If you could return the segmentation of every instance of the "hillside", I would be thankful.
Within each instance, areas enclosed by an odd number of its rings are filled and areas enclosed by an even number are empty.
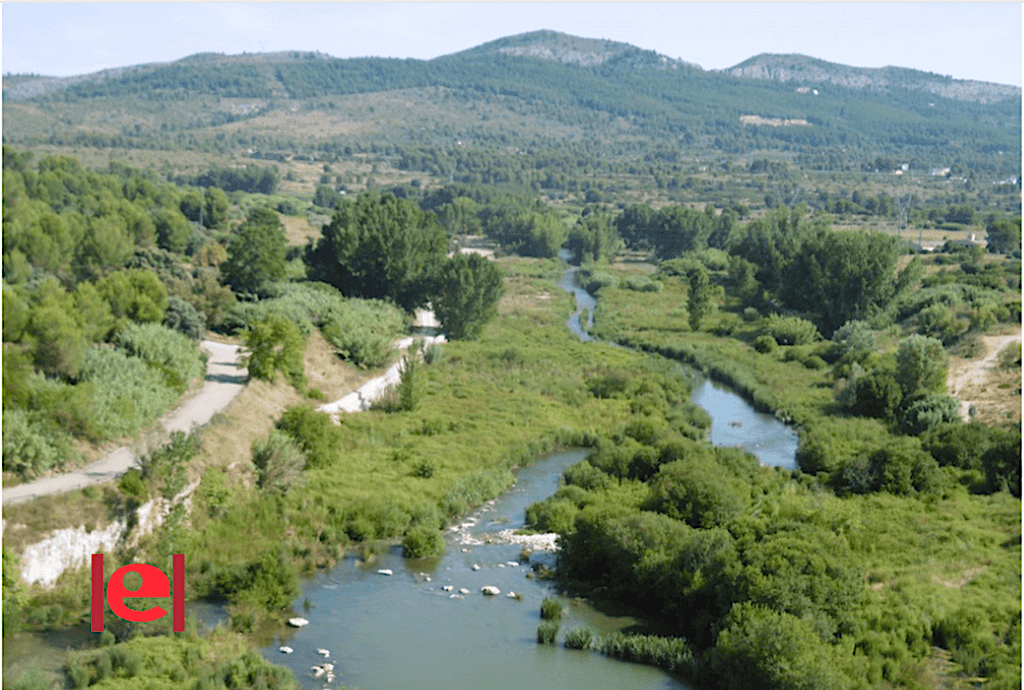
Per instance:
[[[798,54],[759,54],[723,71],[732,76],[748,79],[797,83],[802,85],[833,84],[853,89],[874,90],[906,89],[912,91],[923,91],[954,100],[991,104],[1007,99],[1021,99],[1020,87],[973,80],[959,80],[946,76],[901,67],[863,68],[829,62]]]
[[[610,171],[705,158],[766,155],[793,160],[807,170],[886,172],[905,162],[915,171],[959,165],[993,181],[1019,177],[1019,159],[998,152],[1020,151],[1021,108],[1018,88],[953,80],[904,69],[865,70],[797,56],[757,56],[723,74],[624,43],[539,31],[492,41],[472,49],[426,61],[383,58],[340,59],[309,51],[232,55],[202,53],[169,63],[132,66],[68,78],[13,76],[4,77],[4,142],[17,145],[191,151],[252,156],[254,152],[331,158],[344,150],[387,155],[405,168],[439,175],[459,170],[484,178],[502,168],[501,181],[537,182],[536,172],[569,158],[577,168]],[[829,84],[813,96],[800,84]],[[772,126],[777,122],[798,122],[800,127]]]

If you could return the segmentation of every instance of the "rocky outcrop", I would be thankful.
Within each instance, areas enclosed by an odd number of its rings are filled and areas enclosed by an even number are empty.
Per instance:
[[[92,554],[104,552],[108,553],[125,544],[131,545],[140,537],[152,532],[163,523],[172,508],[179,503],[183,503],[187,514],[191,507],[191,494],[199,485],[198,481],[187,486],[170,501],[160,498],[150,501],[139,507],[132,522],[127,517],[119,519],[100,529],[87,530],[85,526],[56,530],[44,539],[25,548],[20,557],[22,582],[36,584],[49,588],[54,586],[58,578],[65,570],[77,568],[89,563]]]

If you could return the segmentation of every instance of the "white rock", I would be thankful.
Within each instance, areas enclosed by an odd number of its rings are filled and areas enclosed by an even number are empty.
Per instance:
[[[299,628],[309,625],[309,620],[299,617],[288,619],[288,624],[293,627]]]
[[[495,586],[485,586],[481,588],[481,592],[486,595],[493,596],[501,595],[499,594],[501,593],[500,589]]]
[[[454,587],[450,585],[446,585],[442,587],[442,590],[446,592],[450,592],[454,590]]]
[[[314,666],[310,669],[314,672],[314,677],[318,678],[324,675],[326,671],[322,667],[318,666]]]
[[[509,598],[511,598],[515,599],[517,596],[515,592],[511,591],[509,592],[508,592],[506,596]]]
[[[294,652],[293,648],[286,646],[280,646],[279,651],[286,654],[290,654]]]
[[[517,567],[521,564],[520,563],[515,561],[509,561],[505,563],[512,567]]]
[[[470,594],[470,590],[467,588],[460,588],[459,593],[465,595],[466,595]]]
[[[472,570],[477,571],[481,570],[482,568],[483,567],[478,564],[473,564],[472,566]]]
[[[452,594],[451,596],[450,594],[450,599],[462,599],[465,597],[459,594]]]
[[[381,570],[377,570],[378,574],[386,576],[392,576],[394,572],[390,569],[379,569]]]
[[[321,648],[317,648],[317,653],[327,658],[331,655],[330,654],[329,650]]]

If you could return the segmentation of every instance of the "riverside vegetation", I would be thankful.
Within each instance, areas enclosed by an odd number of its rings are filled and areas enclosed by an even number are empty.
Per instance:
[[[299,576],[330,565],[349,550],[371,560],[378,540],[400,540],[410,557],[437,554],[446,522],[500,493],[512,482],[511,469],[561,445],[592,446],[592,457],[566,472],[566,486],[528,513],[533,526],[562,533],[561,576],[648,614],[655,635],[595,639],[569,630],[565,640],[622,658],[656,663],[708,687],[931,686],[985,676],[991,688],[1020,684],[1020,496],[1018,419],[1003,428],[958,423],[941,391],[943,347],[969,349],[976,334],[1019,319],[1019,263],[970,250],[906,264],[894,241],[852,234],[840,241],[820,218],[783,207],[741,226],[739,211],[558,209],[491,190],[453,186],[412,199],[374,192],[348,202],[308,247],[287,247],[278,216],[258,194],[174,186],[122,165],[91,172],[70,158],[32,158],[5,149],[4,351],[4,470],[28,479],[74,456],[64,450],[136,433],[160,414],[202,369],[195,340],[208,328],[245,339],[252,376],[285,380],[310,399],[287,409],[257,438],[245,468],[205,465],[190,514],[178,509],[162,529],[105,560],[109,569],[140,560],[167,567],[171,553],[186,553],[188,596],[228,601],[231,629],[203,637],[109,620],[114,646],[70,655],[66,675],[75,686],[129,687],[134,681],[203,687],[285,687],[288,674],[245,651],[238,636],[279,626],[299,592]],[[430,298],[452,302],[441,328],[468,336],[427,352],[426,361],[410,368],[392,402],[334,424],[314,407],[301,359],[316,334],[352,367],[378,368],[391,357],[390,342],[407,328],[406,310]],[[708,416],[690,402],[688,377],[675,358],[726,380],[762,407],[802,425],[800,472],[768,470],[737,450],[707,445]],[[202,454],[202,431],[175,441],[117,484],[73,493],[68,504],[92,504],[99,523],[153,495],[174,496]],[[4,546],[4,633],[74,623],[88,610],[88,569],[65,573],[54,590],[42,592],[17,581],[17,555]],[[662,357],[577,341],[563,326],[571,300],[554,286],[562,265],[550,257],[566,242],[585,264],[580,277],[599,297],[595,335],[666,355]],[[444,243],[458,223],[479,227],[522,255],[489,262],[444,259]],[[393,294],[372,283],[372,250],[412,226],[422,227],[431,242],[408,241],[391,263]],[[117,427],[124,415],[93,416],[91,408],[127,411],[120,393],[173,390]],[[605,263],[624,247],[643,252],[659,236],[656,273]],[[862,289],[838,294],[820,276],[835,274]],[[7,521],[38,520],[30,508],[4,509]],[[254,249],[273,260],[260,265],[239,260]],[[29,676],[22,687],[47,687],[49,679]],[[954,671],[939,667],[948,652]]]

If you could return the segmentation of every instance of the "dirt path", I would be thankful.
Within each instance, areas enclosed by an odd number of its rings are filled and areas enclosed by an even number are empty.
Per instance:
[[[320,406],[317,410],[331,415],[337,423],[338,412],[359,412],[368,410],[373,402],[382,396],[389,387],[399,384],[402,364],[399,360],[393,364],[380,376],[368,381],[354,391],[333,402]],[[403,338],[394,343],[394,349],[404,350],[410,347],[415,340],[422,340],[424,347],[434,343],[444,343],[446,337],[435,334],[440,325],[437,321],[433,311],[421,309],[416,312],[414,327],[423,334],[419,336]]]
[[[999,377],[998,356],[1010,343],[1021,342],[1022,336],[1019,328],[1015,333],[995,336],[983,336],[984,357],[970,360],[957,358],[951,359],[947,383],[950,394],[959,400],[961,417],[965,422],[970,420],[969,410],[973,404],[976,410],[976,416],[988,417],[987,410],[982,410],[982,406],[997,408],[1001,403],[1010,403],[1010,392],[1001,394],[991,391],[998,383],[995,379]],[[1019,408],[1019,395],[1016,403]],[[1001,411],[995,408],[993,412]]]
[[[201,426],[209,422],[213,415],[225,408],[244,387],[247,377],[247,369],[238,366],[239,346],[203,340],[201,347],[209,354],[205,384],[196,394],[184,401],[161,420],[162,427],[168,433],[175,431],[189,432],[195,426]],[[3,489],[2,498],[3,505],[22,503],[39,496],[61,493],[112,480],[123,474],[138,462],[138,456],[132,448],[122,446],[101,459],[79,470]]]

